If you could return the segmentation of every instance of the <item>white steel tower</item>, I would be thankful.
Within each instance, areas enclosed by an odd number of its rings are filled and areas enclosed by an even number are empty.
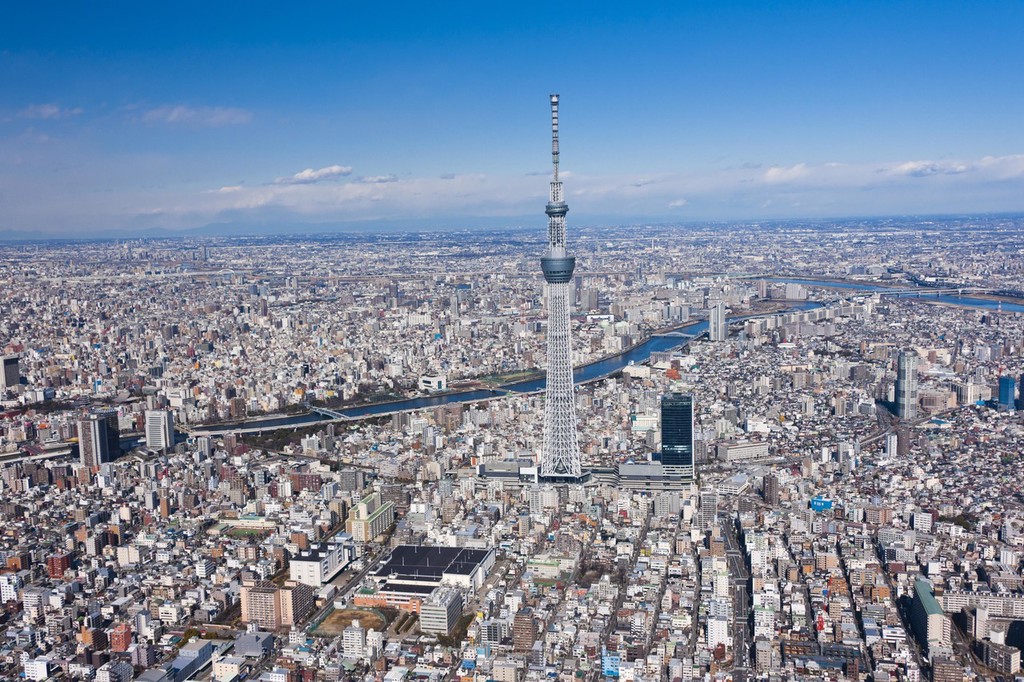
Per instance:
[[[566,253],[566,215],[568,208],[564,200],[562,183],[559,179],[558,111],[559,96],[554,94],[550,96],[552,119],[552,151],[553,173],[546,213],[548,217],[548,248],[545,256],[541,258],[542,271],[548,286],[547,363],[545,415],[540,475],[546,478],[577,479],[581,477],[581,466],[574,395],[573,368],[571,355],[569,290],[576,259]]]

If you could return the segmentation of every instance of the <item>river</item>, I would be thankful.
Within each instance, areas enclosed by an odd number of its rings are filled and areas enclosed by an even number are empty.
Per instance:
[[[349,418],[358,418],[395,412],[420,410],[455,403],[463,403],[495,398],[514,393],[526,394],[544,390],[546,383],[544,376],[534,379],[505,385],[496,390],[484,389],[447,393],[332,410]],[[699,335],[707,330],[708,322],[699,321],[680,330],[688,336],[668,335],[655,335],[621,354],[600,360],[578,368],[574,372],[574,380],[577,384],[592,381],[614,373],[631,364],[638,364],[647,361],[652,353],[670,350],[686,343],[691,336]],[[227,433],[242,428],[264,427],[269,429],[306,426],[330,420],[314,412],[307,414],[248,420],[237,423],[202,427],[196,430],[214,434]],[[818,304],[800,304],[800,308],[813,307]]]
[[[917,298],[964,307],[987,309],[995,310],[1000,308],[1005,312],[1024,312],[1024,304],[979,298],[972,296],[959,296],[929,293],[928,287],[920,287],[921,291],[898,296],[908,298]],[[837,282],[822,280],[790,278],[764,278],[768,281],[800,284],[822,288],[829,288],[841,290],[851,290],[869,292],[877,291],[884,292],[891,287],[866,283],[850,282]]]
[[[545,388],[546,378],[539,378],[506,385],[497,390],[483,389],[449,393],[339,409],[334,411],[353,419],[396,412],[415,411],[455,403],[464,403],[500,397],[512,393],[526,394],[541,391]],[[683,345],[692,337],[707,332],[708,320],[702,320],[680,329],[688,336],[668,335],[655,335],[623,353],[577,368],[574,372],[574,382],[580,384],[611,375],[632,364],[640,364],[649,360],[652,353],[667,351]],[[248,420],[239,423],[202,427],[196,430],[215,435],[241,429],[261,428],[272,429],[307,426],[331,420],[314,412],[305,414]],[[870,284],[793,278],[765,278],[769,281],[794,283],[817,287],[861,291],[885,291],[887,287]],[[967,307],[995,309],[1000,306],[1000,302],[973,297],[927,294],[927,288],[922,288],[923,299]],[[1002,311],[1024,312],[1024,305],[1002,302]],[[794,304],[791,309],[809,309],[821,306],[818,302],[809,301]],[[763,315],[728,318],[732,322]]]

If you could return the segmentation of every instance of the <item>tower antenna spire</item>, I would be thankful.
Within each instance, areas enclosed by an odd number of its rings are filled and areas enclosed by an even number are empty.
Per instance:
[[[559,94],[553,94],[550,96],[551,106],[552,132],[552,151],[553,173],[553,182],[559,182],[559,151],[558,128],[558,114]]]

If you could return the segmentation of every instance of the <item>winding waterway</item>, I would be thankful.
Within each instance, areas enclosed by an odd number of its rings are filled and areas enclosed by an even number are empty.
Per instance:
[[[931,293],[927,287],[920,287],[920,291],[896,295],[902,298],[911,298],[937,302],[963,307],[978,308],[995,310],[1000,308],[1005,312],[1024,312],[1024,304],[973,297]],[[869,292],[876,291],[885,292],[889,287],[865,283],[849,282],[839,282],[823,280],[788,278],[766,278],[767,281],[800,284],[822,288],[830,288],[840,290],[851,290]]]
[[[495,398],[514,393],[526,394],[541,391],[545,388],[546,380],[544,376],[534,379],[505,385],[496,390],[480,389],[344,408],[335,411],[345,417],[354,419],[397,412],[421,410],[456,403],[464,403]],[[656,335],[620,354],[577,368],[574,372],[574,381],[578,384],[593,381],[613,374],[632,364],[640,364],[650,359],[652,353],[667,351],[683,345],[692,337],[707,332],[708,322],[704,320],[691,324],[680,330],[685,333],[685,337],[674,334]],[[283,428],[307,426],[332,420],[316,412],[305,414],[248,420],[238,423],[204,427],[196,430],[213,435],[246,429],[270,430]],[[907,294],[908,297],[966,307],[989,309],[1001,308],[1005,312],[1024,312],[1024,305],[966,296],[955,296],[943,294],[929,294],[927,288],[922,287],[920,293]],[[887,287],[863,283],[791,278],[765,278],[769,281],[793,283],[822,288],[862,291],[885,291]],[[819,307],[821,303],[809,301],[793,305],[791,309],[808,309]],[[762,315],[729,318],[733,322]]]

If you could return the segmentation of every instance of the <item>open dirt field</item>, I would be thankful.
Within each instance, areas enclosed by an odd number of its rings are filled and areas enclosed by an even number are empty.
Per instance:
[[[345,629],[355,620],[359,620],[360,626],[366,630],[374,629],[381,632],[386,624],[385,620],[379,612],[360,609],[333,610],[316,629],[314,634],[324,636],[334,636],[341,635]]]

